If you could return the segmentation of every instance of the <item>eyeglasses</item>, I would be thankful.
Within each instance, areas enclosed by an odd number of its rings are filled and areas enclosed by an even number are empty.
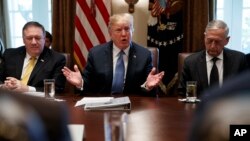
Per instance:
[[[38,36],[28,36],[24,37],[26,40],[31,42],[33,39],[33,38],[37,41],[42,41],[40,40],[45,38],[44,37]]]

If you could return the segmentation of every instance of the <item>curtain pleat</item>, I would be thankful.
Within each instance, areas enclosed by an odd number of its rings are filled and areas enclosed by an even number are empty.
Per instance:
[[[72,54],[74,39],[74,23],[75,9],[75,5],[76,1],[74,0],[52,0],[52,22],[53,20],[52,27],[53,42],[52,45],[53,49],[60,52],[68,53]]]
[[[208,22],[213,19],[214,8],[214,0],[185,0],[184,17],[184,45],[183,52],[195,52],[204,49],[204,34],[205,28]]]

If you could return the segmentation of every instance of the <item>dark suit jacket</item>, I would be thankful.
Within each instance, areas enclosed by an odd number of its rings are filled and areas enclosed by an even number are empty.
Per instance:
[[[83,73],[84,85],[84,91],[88,93],[95,93],[110,94],[112,85],[113,73],[113,60],[112,56],[113,42],[112,41],[95,47],[90,50],[86,66]],[[126,77],[124,89],[124,93],[128,93],[139,94],[145,92],[140,86],[145,82],[148,75],[152,68],[152,60],[150,51],[145,48],[138,45],[132,42],[129,52],[128,64]]]
[[[250,68],[250,53],[248,53],[247,55],[246,53],[246,59],[248,64],[249,70]]]
[[[205,49],[204,51],[198,52],[191,55],[184,60],[183,72],[180,78],[179,89],[181,89],[185,90],[186,86],[186,81],[193,81],[191,80],[197,81],[197,92],[198,96],[204,90],[209,87],[208,82],[207,70],[206,63],[206,54]],[[243,53],[225,48],[223,54],[224,59],[223,60],[224,67],[223,78],[224,80],[246,69],[247,69],[247,64],[245,55]]]
[[[46,79],[52,79],[52,78],[56,80],[55,84],[57,93],[58,92],[60,92],[64,90],[66,80],[61,70],[65,65],[66,61],[64,56],[54,51],[47,48],[44,48],[43,52],[40,55],[28,81],[28,85],[31,86],[35,87],[37,91],[43,91],[43,85],[44,87],[43,80]],[[26,50],[24,46],[21,46],[23,47],[6,49],[3,55],[3,62],[1,65],[0,76],[0,80],[3,82],[6,78],[7,77],[14,77],[20,80],[21,78],[22,71],[24,60],[26,54]]]
[[[217,135],[221,135],[220,129],[218,129],[222,127],[224,131],[225,130],[228,129],[230,124],[244,124],[245,121],[246,123],[247,118],[246,118],[249,114],[249,112],[245,112],[240,106],[244,107],[248,106],[244,102],[249,102],[250,98],[250,92],[249,94],[250,88],[250,71],[245,71],[231,78],[226,80],[221,88],[218,88],[214,87],[209,89],[204,92],[201,97],[201,103],[199,103],[197,108],[195,114],[190,132],[190,134],[189,141],[200,141],[206,139],[208,135],[217,136],[213,134],[212,133],[213,130]],[[232,112],[226,112],[229,111],[234,111],[231,109],[227,109],[227,111],[220,111],[226,116],[213,116],[213,118],[212,122],[208,122],[207,119],[211,119],[211,117],[208,117],[208,114],[211,114],[211,107],[216,103],[220,102],[222,106],[224,100],[230,100],[230,104],[232,103],[231,107],[237,107],[240,109],[239,110]],[[225,120],[224,121],[223,126],[222,125],[221,121]],[[209,126],[203,126],[208,123]],[[218,139],[222,137],[224,136],[218,136]],[[227,113],[233,113],[232,115]],[[237,117],[243,117],[241,118],[235,118]],[[241,102],[243,102],[242,106]],[[250,121],[248,121],[248,125],[249,123]],[[213,120],[215,119],[218,121]]]

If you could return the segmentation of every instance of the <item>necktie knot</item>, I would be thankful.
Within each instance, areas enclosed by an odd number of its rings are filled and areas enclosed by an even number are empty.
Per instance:
[[[30,57],[30,60],[35,60],[37,58],[35,57]]]
[[[218,59],[219,58],[216,57],[212,58],[213,63],[215,64]]]
[[[123,56],[125,53],[122,49],[119,53],[119,56]]]
[[[37,57],[30,57],[29,62],[35,62],[36,58]]]

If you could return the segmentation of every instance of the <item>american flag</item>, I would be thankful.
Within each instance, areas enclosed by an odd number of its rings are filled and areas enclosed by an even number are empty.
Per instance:
[[[75,30],[74,53],[74,57],[78,66],[82,71],[86,63],[89,50],[94,46],[109,41],[110,39],[108,31],[108,25],[109,19],[111,12],[111,0],[77,0],[76,3],[76,7],[75,26]]]
[[[150,12],[152,12],[152,16],[158,16],[162,13],[164,12],[165,8],[166,5],[165,0],[154,0],[154,3],[152,7],[152,11]],[[166,0],[167,3],[169,0]]]

